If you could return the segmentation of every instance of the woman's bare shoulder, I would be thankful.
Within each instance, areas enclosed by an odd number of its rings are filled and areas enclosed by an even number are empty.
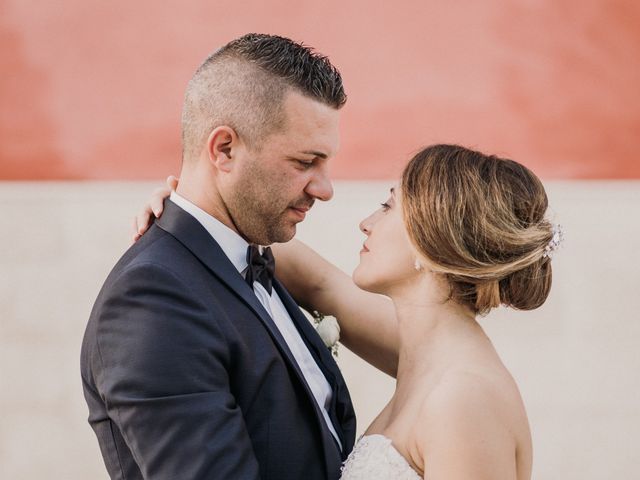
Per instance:
[[[417,420],[414,425],[415,444],[421,453],[426,469],[434,468],[441,472],[456,472],[462,476],[476,472],[487,472],[487,479],[497,472],[513,472],[516,465],[516,452],[523,450],[530,451],[528,424],[522,401],[515,383],[509,374],[492,369],[484,370],[480,368],[475,370],[452,369],[444,374],[423,399]],[[504,478],[513,478],[505,474]],[[486,478],[477,476],[473,478]]]
[[[479,366],[473,369],[463,368],[452,368],[443,373],[423,399],[420,415],[425,421],[435,421],[443,417],[453,420],[459,418],[468,421],[483,421],[490,419],[492,423],[500,425],[511,426],[524,414],[524,406],[517,386],[512,376],[506,369],[493,367],[489,368]]]

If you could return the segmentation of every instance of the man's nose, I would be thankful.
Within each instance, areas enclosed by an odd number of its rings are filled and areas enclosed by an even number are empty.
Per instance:
[[[306,191],[309,195],[320,200],[324,201],[328,201],[333,197],[334,193],[333,187],[331,181],[326,173],[322,172],[323,173],[317,173],[312,179],[307,186]]]

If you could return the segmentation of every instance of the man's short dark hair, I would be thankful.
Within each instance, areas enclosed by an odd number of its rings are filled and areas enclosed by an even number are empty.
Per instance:
[[[280,36],[252,33],[233,40],[210,55],[195,72],[186,89],[182,119],[183,159],[197,158],[210,132],[219,125],[229,125],[252,148],[259,148],[261,142],[269,135],[281,130],[285,124],[283,102],[286,91],[292,90],[339,110],[346,101],[340,73],[325,56],[302,44]]]

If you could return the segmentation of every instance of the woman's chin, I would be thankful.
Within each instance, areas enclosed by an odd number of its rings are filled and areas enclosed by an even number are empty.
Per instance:
[[[372,293],[381,293],[377,287],[377,284],[371,276],[366,274],[366,272],[359,266],[352,272],[352,279],[355,285],[362,290]]]
[[[363,275],[362,269],[360,265],[358,265],[353,271],[351,276],[353,281],[355,285],[361,289],[366,290],[365,286],[367,282],[364,282],[365,276],[366,275]]]

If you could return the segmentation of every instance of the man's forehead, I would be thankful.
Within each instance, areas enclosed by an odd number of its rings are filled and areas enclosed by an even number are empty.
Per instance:
[[[318,124],[333,124],[338,122],[339,116],[339,110],[325,103],[294,91],[291,91],[285,95],[283,102],[285,115],[287,120],[302,126]]]

